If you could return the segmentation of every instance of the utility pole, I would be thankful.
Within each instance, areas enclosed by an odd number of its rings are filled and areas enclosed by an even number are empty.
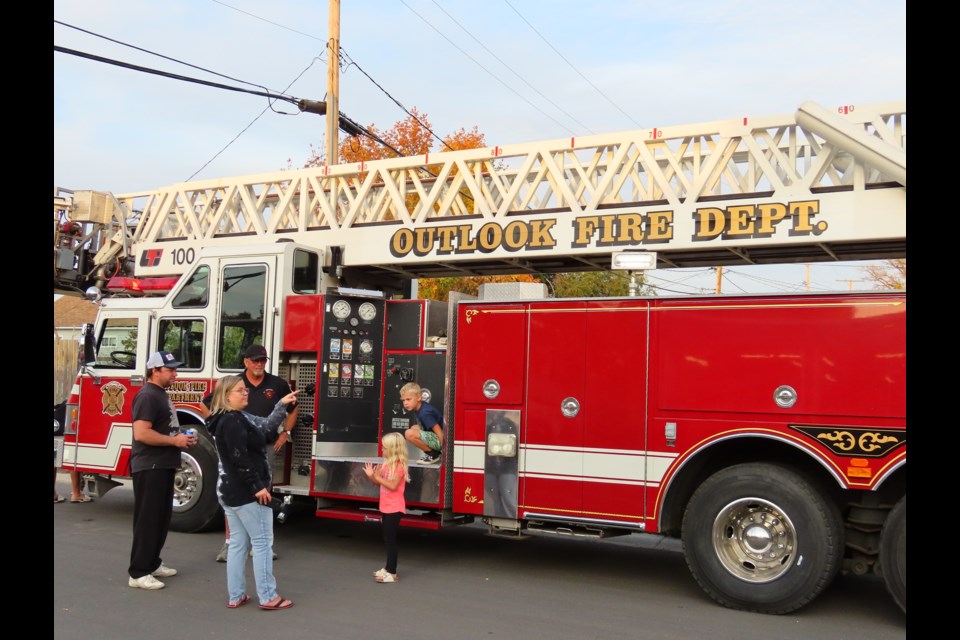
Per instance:
[[[716,288],[715,292],[719,295],[721,292],[722,275],[723,267],[719,265],[716,270],[717,274],[716,281]]]
[[[847,282],[848,286],[848,291],[852,291],[853,287],[852,286],[854,282],[865,282],[865,280],[859,279],[838,279],[839,282]]]
[[[805,286],[805,290],[808,291],[810,290],[810,270],[811,266],[810,263],[806,263]]]
[[[331,166],[337,164],[338,154],[339,100],[338,102],[339,80],[340,0],[329,0],[329,26],[326,113],[327,165]]]

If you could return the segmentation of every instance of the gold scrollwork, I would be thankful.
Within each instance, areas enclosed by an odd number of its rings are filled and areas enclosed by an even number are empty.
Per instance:
[[[898,439],[892,436],[889,436],[874,432],[866,432],[861,435],[859,439],[859,445],[862,450],[866,452],[872,452],[881,448],[881,445],[898,442]]]
[[[856,444],[856,438],[848,431],[835,431],[831,434],[818,434],[816,438],[833,443],[833,448],[844,451],[849,451],[853,449]]]
[[[463,501],[466,503],[475,503],[479,500],[476,496],[472,495],[472,491],[470,487],[466,487],[464,492],[464,496]]]
[[[791,425],[792,429],[817,440],[831,449],[834,454],[846,457],[880,457],[888,455],[891,451],[906,444],[905,431],[893,429],[872,428],[861,428],[841,426],[825,426]]]
[[[467,324],[471,324],[473,317],[479,314],[479,310],[469,309],[465,313],[465,319]]]

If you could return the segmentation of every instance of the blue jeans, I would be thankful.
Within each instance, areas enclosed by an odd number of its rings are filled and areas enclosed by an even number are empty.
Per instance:
[[[273,518],[273,511],[271,507],[252,502],[239,507],[223,506],[230,528],[230,541],[227,558],[227,582],[229,601],[239,601],[246,592],[246,561],[250,544],[253,549],[253,569],[259,603],[266,604],[277,598],[276,581],[272,572]]]

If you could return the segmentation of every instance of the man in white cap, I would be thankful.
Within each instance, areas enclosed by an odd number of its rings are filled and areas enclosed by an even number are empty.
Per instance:
[[[181,433],[175,410],[165,391],[176,378],[176,370],[181,364],[170,352],[160,351],[152,354],[147,361],[146,382],[134,398],[132,407],[133,441],[130,457],[130,465],[134,494],[134,527],[129,569],[129,587],[153,590],[166,586],[156,577],[170,577],[178,572],[163,564],[160,555],[166,539],[172,514],[175,472],[181,467],[181,451],[197,445],[197,436]]]

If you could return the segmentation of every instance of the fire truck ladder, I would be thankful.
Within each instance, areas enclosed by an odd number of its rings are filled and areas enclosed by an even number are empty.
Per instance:
[[[127,225],[105,242],[104,264],[118,255],[168,252],[287,239],[326,250],[334,249],[340,264],[407,278],[503,273],[572,271],[608,268],[611,250],[655,249],[662,266],[694,266],[905,257],[905,187],[906,101],[880,104],[847,106],[832,111],[804,102],[795,114],[737,119],[398,158],[365,163],[319,167],[174,184],[154,191],[101,197],[117,222]],[[137,275],[172,275],[183,271],[164,259],[154,268],[139,261]]]

